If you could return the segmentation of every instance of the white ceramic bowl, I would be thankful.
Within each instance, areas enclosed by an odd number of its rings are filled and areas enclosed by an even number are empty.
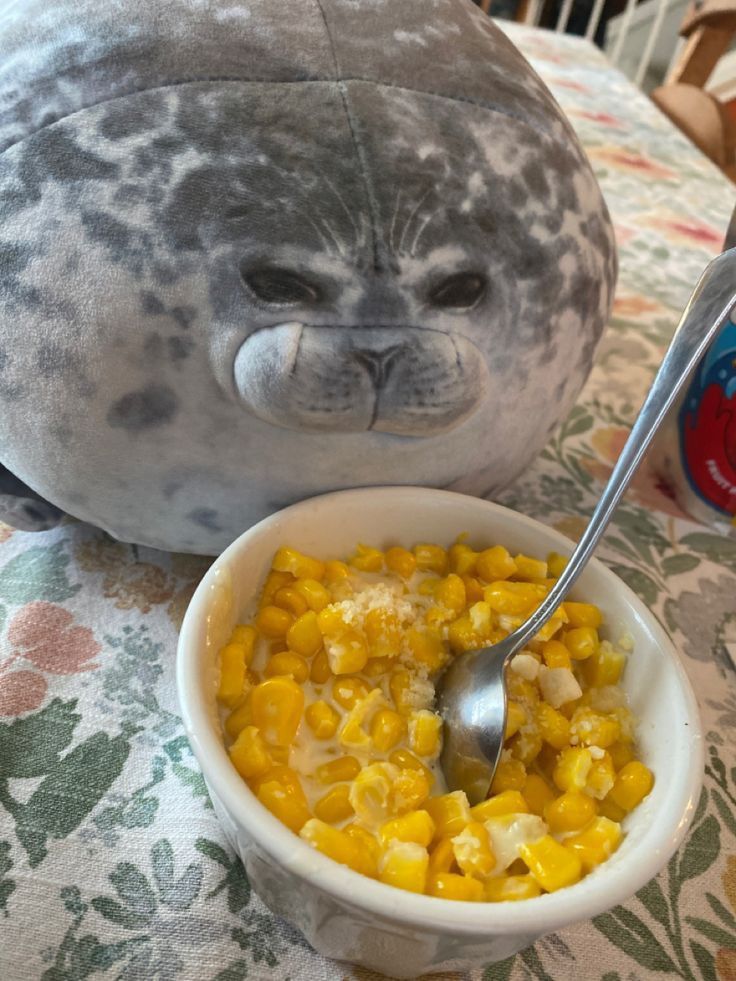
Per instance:
[[[415,977],[425,972],[459,970],[505,958],[547,933],[591,917],[627,899],[663,867],[684,836],[698,798],[703,764],[701,734],[695,698],[671,642],[656,619],[625,584],[599,562],[591,560],[572,595],[598,603],[604,612],[610,640],[629,632],[635,641],[623,682],[639,724],[640,755],[657,777],[652,793],[625,821],[625,841],[611,859],[573,887],[522,902],[495,904],[454,902],[405,892],[358,875],[310,848],[269,813],[250,792],[229,761],[221,738],[215,701],[217,652],[235,623],[251,608],[277,547],[283,543],[322,557],[348,555],[358,541],[383,546],[429,541],[450,545],[461,531],[469,533],[469,544],[501,543],[513,550],[543,556],[552,550],[568,554],[572,544],[556,532],[511,510],[468,496],[413,487],[389,487],[345,491],[308,500],[270,516],[242,535],[215,562],[194,594],[182,626],[178,650],[178,690],[186,730],[228,838],[241,857],[253,887],[270,908],[296,926],[320,953],[399,977]]]

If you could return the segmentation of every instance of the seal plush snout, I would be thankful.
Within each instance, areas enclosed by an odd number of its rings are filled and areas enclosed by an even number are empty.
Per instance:
[[[393,345],[379,351],[358,349],[353,353],[353,358],[369,375],[377,391],[382,389],[393,364],[401,357],[405,356],[407,350],[405,345]]]

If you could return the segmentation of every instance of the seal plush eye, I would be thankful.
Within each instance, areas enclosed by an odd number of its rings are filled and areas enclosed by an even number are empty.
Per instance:
[[[475,306],[486,292],[486,281],[483,275],[471,272],[461,272],[445,278],[432,288],[429,295],[429,303],[436,307],[447,309],[469,309]]]
[[[308,281],[294,271],[277,267],[263,267],[251,270],[241,270],[241,274],[247,288],[263,303],[276,306],[283,306],[299,304],[313,304],[319,302],[322,292],[317,285]]]

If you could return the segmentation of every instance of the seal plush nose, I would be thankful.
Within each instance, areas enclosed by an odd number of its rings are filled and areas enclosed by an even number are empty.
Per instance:
[[[395,361],[407,352],[406,345],[398,344],[379,351],[358,349],[353,352],[352,359],[356,362],[366,371],[377,390],[382,388]]]

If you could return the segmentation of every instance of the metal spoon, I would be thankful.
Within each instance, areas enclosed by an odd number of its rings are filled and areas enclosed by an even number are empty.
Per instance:
[[[721,254],[707,266],[690,299],[662,363],[590,521],[562,574],[540,605],[524,624],[497,644],[463,654],[453,662],[438,683],[438,707],[444,721],[444,741],[441,763],[449,790],[464,790],[473,805],[486,797],[503,747],[507,707],[504,675],[507,664],[536,634],[551,617],[585,566],[655,434],[686,380],[716,334],[727,321],[736,301],[736,252],[735,248]]]

